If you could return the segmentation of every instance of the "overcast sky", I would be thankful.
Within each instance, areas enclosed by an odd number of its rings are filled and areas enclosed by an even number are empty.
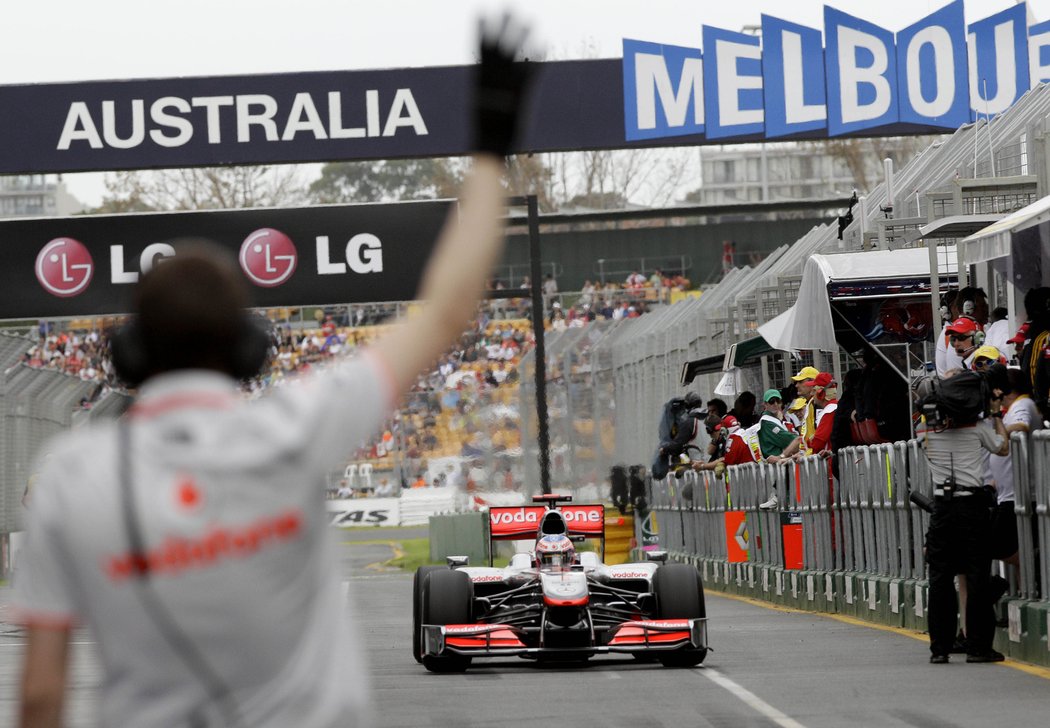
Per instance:
[[[241,74],[464,64],[471,62],[477,15],[507,8],[533,25],[533,39],[545,47],[550,58],[620,57],[623,37],[699,48],[701,28],[704,24],[734,30],[759,23],[762,12],[823,29],[823,0],[532,0],[512,2],[489,0],[186,0],[165,3],[148,0],[34,0],[30,2],[7,2],[0,30],[0,84],[11,84],[106,79]],[[946,4],[946,0],[839,0],[831,5],[896,32]],[[66,175],[70,190],[87,202],[97,203],[101,189],[98,175]],[[1014,4],[1013,0],[965,0],[966,21],[978,20]],[[1050,0],[1029,1],[1029,13],[1037,21],[1050,19]]]

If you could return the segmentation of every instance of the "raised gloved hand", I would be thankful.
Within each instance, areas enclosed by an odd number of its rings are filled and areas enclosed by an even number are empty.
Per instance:
[[[505,15],[497,28],[487,27],[485,21],[479,22],[479,62],[476,70],[473,107],[474,139],[473,151],[505,156],[509,153],[518,127],[524,98],[528,89],[532,68],[528,62],[514,62],[515,55],[522,47],[528,33],[528,29],[514,23],[509,15]]]

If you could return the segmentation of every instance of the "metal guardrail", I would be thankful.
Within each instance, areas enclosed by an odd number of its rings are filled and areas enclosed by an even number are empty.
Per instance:
[[[726,512],[743,511],[749,538],[749,566],[786,568],[782,522],[802,522],[802,569],[829,574],[839,572],[886,579],[916,582],[925,581],[924,541],[930,516],[908,499],[912,490],[932,497],[932,483],[920,440],[906,442],[846,448],[839,452],[839,478],[831,478],[830,459],[815,456],[788,463],[758,463],[727,467],[724,479],[709,471],[687,473],[679,480],[672,475],[652,483],[651,509],[657,514],[661,547],[684,560],[726,561],[728,540]],[[1050,543],[1050,431],[1037,431],[1031,438],[1017,432],[1011,437],[1019,544],[1020,569],[1011,581],[1010,596],[1050,603],[1050,560],[1042,557],[1035,545]]]
[[[56,371],[33,369],[23,365],[18,365],[6,371],[0,381],[0,535],[21,529],[22,497],[43,444],[52,436],[72,427],[74,410],[98,385]]]

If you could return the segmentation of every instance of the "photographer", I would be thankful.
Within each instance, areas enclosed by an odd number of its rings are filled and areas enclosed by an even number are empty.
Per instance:
[[[659,443],[651,468],[652,477],[656,480],[661,480],[672,470],[677,470],[682,464],[682,455],[688,456],[688,450],[693,449],[699,451],[695,444],[701,430],[701,424],[704,415],[702,398],[696,392],[688,392],[682,397],[671,398],[663,407],[660,421],[658,427]]]
[[[934,506],[926,543],[929,584],[928,623],[932,664],[947,664],[955,640],[958,610],[954,580],[956,574],[965,576],[966,601],[964,619],[967,642],[967,663],[1000,662],[1005,657],[992,648],[994,617],[987,598],[991,559],[989,509],[992,497],[984,481],[989,454],[1004,455],[1008,452],[1008,439],[1001,418],[1002,380],[1005,368],[998,366],[986,377],[973,372],[949,370],[944,379],[931,382],[933,391],[923,402],[923,411],[927,421],[925,448],[934,489]]]

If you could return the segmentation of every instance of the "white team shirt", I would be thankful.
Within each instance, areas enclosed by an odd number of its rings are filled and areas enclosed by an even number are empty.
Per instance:
[[[1005,356],[1009,357],[1011,350],[1008,340],[1012,335],[1008,321],[1005,319],[991,323],[986,329],[984,343],[995,347]]]
[[[360,725],[367,717],[367,680],[336,573],[335,555],[324,507],[324,475],[381,424],[394,403],[394,388],[377,354],[368,354],[297,382],[250,404],[239,398],[234,381],[215,372],[174,372],[149,380],[129,415],[133,488],[156,594],[214,672],[231,688],[241,725],[303,728]],[[220,706],[207,701],[204,687],[163,637],[143,606],[130,567],[130,548],[121,509],[117,423],[108,423],[62,436],[50,448],[52,454],[36,481],[29,506],[27,538],[15,576],[16,608],[26,623],[61,625],[82,621],[95,633],[105,674],[100,706],[103,726],[178,726],[204,704],[215,725],[222,724]]]
[[[963,359],[956,353],[955,348],[949,343],[947,328],[949,324],[945,323],[942,327],[940,335],[936,342],[935,361],[935,366],[937,375],[943,377],[946,372],[952,369],[959,369],[964,368]]]
[[[1010,454],[1002,456],[992,454],[989,458],[989,466],[993,483],[996,489],[997,503],[1015,500],[1015,494],[1012,471],[1012,460]],[[1017,397],[1003,416],[1003,424],[1007,429],[1011,424],[1022,423],[1028,425],[1030,431],[1034,430],[1033,423],[1039,423],[1039,413],[1034,401],[1028,396]]]

